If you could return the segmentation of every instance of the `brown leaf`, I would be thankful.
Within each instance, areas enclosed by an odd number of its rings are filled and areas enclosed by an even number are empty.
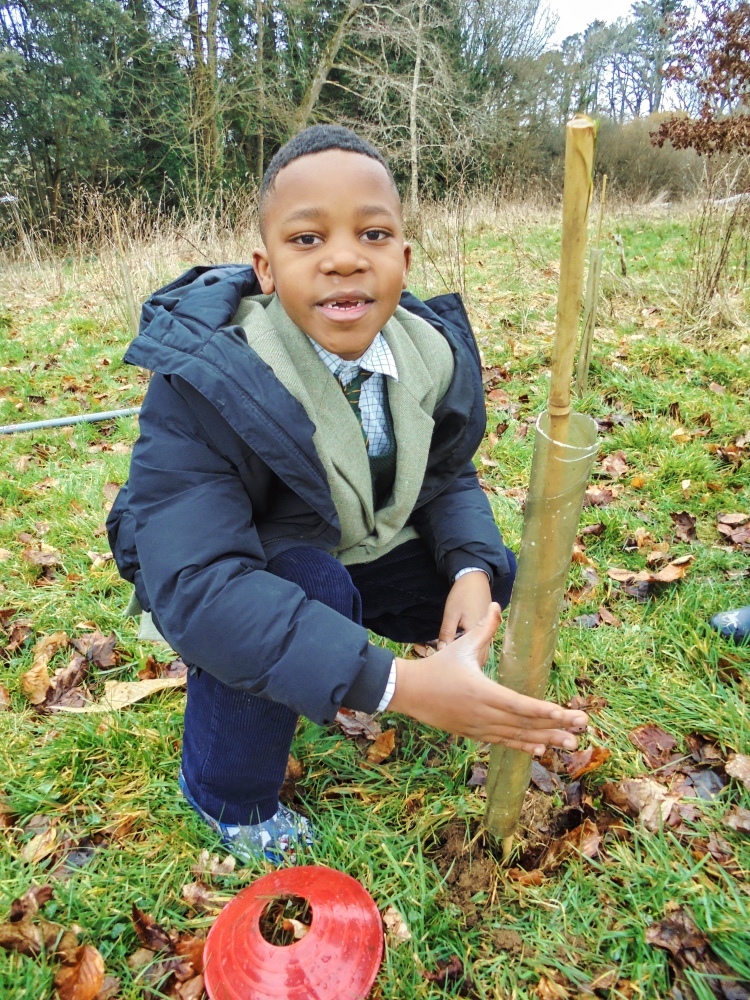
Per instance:
[[[696,525],[696,518],[686,511],[680,512],[671,512],[670,516],[675,526],[675,534],[676,538],[687,543],[697,542]]]
[[[175,949],[176,954],[188,960],[193,968],[194,974],[198,974],[204,972],[204,964],[203,959],[205,943],[205,939],[197,937],[188,933],[182,933],[179,937]]]
[[[745,524],[750,519],[750,515],[739,512],[732,512],[734,513],[720,514],[717,517],[717,523],[735,527]]]
[[[666,732],[659,726],[655,724],[645,724],[637,727],[628,734],[630,740],[643,754],[651,769],[656,769],[673,760],[674,756],[672,752],[677,745],[676,738]]]
[[[722,394],[726,392],[726,388],[718,383],[712,381],[709,385],[709,390],[713,392],[718,394]]]
[[[566,771],[573,781],[585,774],[602,766],[610,757],[611,751],[604,747],[591,746],[583,750],[573,752],[564,756]]]
[[[233,873],[236,866],[236,859],[231,855],[227,855],[223,861],[220,860],[218,855],[210,855],[207,850],[202,850],[199,855],[197,864],[191,866],[191,871],[198,876],[225,876]]]
[[[609,609],[604,606],[600,606],[598,610],[599,615],[603,623],[613,627],[621,627],[622,623],[620,619],[615,616]]]
[[[533,995],[540,1000],[567,1000],[571,995],[565,986],[548,977],[542,976],[534,989]]]
[[[603,507],[612,503],[617,497],[617,487],[599,489],[590,485],[585,492],[585,500],[590,506]]]
[[[0,682],[0,711],[6,711],[10,709],[11,702],[9,694],[6,688]]]
[[[198,912],[217,914],[233,898],[232,894],[222,893],[213,890],[203,882],[199,881],[183,885],[181,891],[183,898],[188,905]]]
[[[573,626],[577,626],[580,628],[591,629],[598,628],[601,623],[601,616],[597,613],[591,613],[578,616],[568,621],[563,622],[564,625],[572,627]]]
[[[21,860],[29,864],[35,864],[47,857],[54,851],[57,845],[58,829],[54,826],[49,826],[46,830],[31,838],[24,846],[20,853]]]
[[[74,655],[67,667],[56,670],[51,681],[52,689],[47,693],[46,703],[47,707],[60,706],[79,706],[85,704],[87,700],[87,693],[79,687],[85,681],[90,665],[84,657]]]
[[[121,986],[121,981],[116,977],[109,975],[105,975],[102,985],[95,997],[94,1000],[111,1000],[116,997],[120,990]]]
[[[425,644],[414,643],[411,648],[412,651],[417,658],[426,658],[433,655],[437,651],[432,646]]]
[[[374,764],[378,764],[385,760],[395,750],[395,729],[391,728],[382,732],[376,739],[369,748],[366,757],[367,761]]]
[[[24,645],[33,633],[33,627],[30,621],[20,620],[13,624],[10,633],[8,642],[2,651],[3,657],[8,657],[20,647]],[[15,609],[8,609],[11,613],[15,613]]]
[[[11,922],[16,922],[28,917],[32,917],[54,896],[54,889],[50,884],[39,886],[31,886],[22,897],[12,900],[9,918]]]
[[[391,946],[395,947],[410,940],[412,936],[410,931],[403,918],[397,909],[390,904],[382,914],[382,918]]]
[[[583,536],[590,535],[599,536],[605,531],[605,525],[601,522],[597,522],[597,523],[585,526],[580,529],[580,535]]]
[[[531,782],[544,793],[551,794],[559,790],[563,787],[562,782],[558,776],[553,772],[544,767],[539,761],[533,759],[531,765]]]
[[[131,918],[138,938],[145,947],[157,952],[165,950],[172,954],[177,940],[174,935],[168,932],[155,921],[153,917],[142,911],[133,902]]]
[[[97,949],[90,945],[83,945],[78,949],[74,964],[62,966],[55,977],[54,982],[60,1000],[95,1000],[104,982],[105,968],[103,958]]]
[[[72,644],[82,656],[101,669],[107,669],[116,665],[118,661],[114,648],[117,640],[114,631],[107,636],[98,631],[93,632],[71,640]]]
[[[382,734],[382,728],[379,722],[372,716],[365,713],[342,707],[337,714],[335,720],[346,736],[352,738],[363,736],[370,740],[375,740]]]
[[[22,557],[33,565],[44,567],[53,567],[61,564],[60,554],[56,549],[42,542],[38,548],[28,547],[22,551]]]
[[[750,834],[750,810],[744,808],[739,806],[736,806],[725,814],[722,821],[728,826],[738,832],[743,833]]]
[[[290,754],[288,758],[284,780],[279,792],[279,797],[282,802],[287,803],[291,802],[295,796],[297,783],[302,779],[304,772],[303,765]]]
[[[509,880],[524,886],[533,885],[541,885],[546,879],[546,875],[542,869],[537,869],[527,870],[519,868],[511,868],[507,870],[506,875]]]
[[[648,777],[624,779],[617,783],[606,783],[603,788],[604,797],[618,808],[638,818],[646,829],[652,832],[657,832],[663,824],[667,824],[675,802],[680,798],[679,794],[668,793],[663,785]]]
[[[203,974],[199,975],[173,988],[172,996],[177,1000],[201,1000],[205,995],[205,987]]]
[[[444,986],[464,980],[469,983],[469,977],[465,977],[462,960],[458,955],[453,954],[448,961],[441,959],[437,961],[437,972],[423,971],[423,975],[429,982],[433,982],[440,986]]]
[[[748,790],[750,790],[750,756],[742,754],[733,754],[728,759],[725,769],[727,773],[743,783]]]
[[[691,978],[697,975],[703,981],[706,991],[723,1000],[748,1000],[750,993],[746,983],[740,982],[730,966],[712,950],[707,935],[697,927],[690,913],[684,909],[678,909],[663,920],[647,928],[645,937],[647,943],[665,950],[669,953],[669,962],[676,979],[675,988],[682,995],[694,995],[685,975],[685,970],[690,970]]]
[[[581,696],[576,694],[567,704],[567,708],[589,712],[595,712],[607,707],[609,703],[606,698],[602,696],[591,695]]]
[[[471,787],[485,787],[488,773],[488,765],[479,762],[473,764],[472,773],[467,781],[467,785]]]
[[[639,489],[644,486],[646,481],[644,476],[635,476],[631,478],[630,484],[633,489]]]
[[[163,677],[152,680],[136,681],[105,681],[104,690],[101,701],[88,703],[82,706],[66,705],[50,705],[54,710],[82,714],[118,711],[153,694],[164,690],[184,687],[186,683],[186,677]]]
[[[620,450],[612,454],[605,457],[602,461],[602,470],[614,478],[618,478],[626,474],[629,470],[626,457],[624,452]]]
[[[22,675],[22,688],[33,705],[42,705],[45,701],[51,685],[48,669],[48,663],[58,650],[67,646],[69,640],[67,634],[59,632],[40,638],[34,646],[33,653],[32,667]]]

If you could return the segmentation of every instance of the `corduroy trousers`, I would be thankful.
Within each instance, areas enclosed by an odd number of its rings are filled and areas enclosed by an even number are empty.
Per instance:
[[[225,686],[203,670],[189,673],[181,769],[188,787],[198,805],[209,815],[227,824],[251,824],[269,819],[278,809],[278,795],[298,717],[287,706]],[[374,632],[397,642],[427,642],[437,638],[451,583],[439,573],[424,542],[414,538],[374,562],[346,567],[327,552],[306,546],[286,550],[269,560],[267,571],[297,584],[310,599],[319,601]],[[495,581],[492,598],[504,607],[508,605],[516,569],[515,554],[506,549],[511,574]]]

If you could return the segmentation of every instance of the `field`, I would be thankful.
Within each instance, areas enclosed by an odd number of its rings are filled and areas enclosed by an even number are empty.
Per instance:
[[[302,721],[295,740],[295,806],[311,816],[318,838],[313,858],[360,879],[382,911],[393,906],[411,935],[388,932],[385,957],[371,997],[392,1000],[446,996],[489,998],[750,997],[750,750],[750,649],[731,646],[707,626],[712,613],[750,604],[750,297],[727,292],[698,318],[683,309],[691,264],[686,214],[665,209],[621,211],[606,218],[604,277],[589,388],[576,405],[600,423],[600,446],[569,584],[550,694],[559,701],[584,700],[593,714],[585,759],[550,753],[534,776],[514,857],[506,867],[478,827],[484,810],[482,779],[489,749],[386,715],[380,725],[394,730],[395,750],[379,764],[368,760],[369,741]],[[124,420],[4,437],[0,488],[0,923],[32,884],[55,889],[41,914],[99,950],[111,978],[109,997],[184,996],[173,965],[127,963],[141,945],[131,920],[133,903],[170,932],[201,936],[227,898],[262,873],[262,868],[209,868],[200,851],[226,855],[181,798],[176,785],[184,694],[170,689],[113,713],[77,714],[35,709],[21,683],[43,638],[61,632],[48,671],[67,667],[77,640],[83,691],[99,699],[105,682],[157,676],[174,654],[136,638],[135,623],[123,616],[130,594],[109,556],[103,524],[119,485],[125,482],[137,421]],[[431,295],[462,281],[485,365],[489,431],[476,462],[507,544],[518,548],[537,415],[546,405],[560,237],[554,212],[532,207],[499,205],[466,214],[464,241],[451,238],[454,219],[437,210],[424,222],[412,288]],[[5,263],[1,271],[0,424],[139,405],[148,376],[120,363],[130,336],[116,245],[103,241],[96,253]],[[192,263],[247,259],[254,234],[196,225],[192,229],[125,243],[125,268],[139,299]],[[0,998],[48,998],[60,965],[53,941],[36,957],[0,950]],[[96,655],[84,639],[96,631],[117,641]],[[629,274],[623,277],[612,235],[622,234]]]

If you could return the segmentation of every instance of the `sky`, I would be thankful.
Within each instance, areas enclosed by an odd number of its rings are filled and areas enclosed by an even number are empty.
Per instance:
[[[549,0],[549,7],[560,16],[557,30],[549,43],[551,47],[557,46],[566,36],[583,31],[592,21],[598,19],[610,23],[630,13],[632,0]]]

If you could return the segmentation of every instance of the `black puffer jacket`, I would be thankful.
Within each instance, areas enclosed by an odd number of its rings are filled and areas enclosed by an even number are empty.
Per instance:
[[[393,654],[369,643],[366,630],[316,601],[309,601],[298,586],[264,571],[268,558],[285,548],[307,544],[329,551],[338,543],[340,528],[325,474],[312,442],[314,428],[303,408],[248,345],[241,327],[230,325],[243,297],[261,292],[250,266],[196,267],[153,295],[144,305],[139,336],[131,343],[124,360],[154,371],[140,417],[140,435],[133,452],[129,482],[121,491],[108,520],[109,540],[122,576],[134,583],[140,604],[152,613],[161,632],[186,661],[205,669],[224,683],[285,704],[319,723],[331,722],[341,704],[372,712],[384,690]],[[486,567],[491,576],[508,573],[504,548],[471,460],[484,431],[485,417],[479,356],[460,297],[443,295],[425,304],[405,292],[401,304],[428,321],[445,336],[453,351],[455,367],[452,383],[434,415],[435,425],[426,475],[411,521],[435,555],[438,566],[449,577],[467,565]]]

